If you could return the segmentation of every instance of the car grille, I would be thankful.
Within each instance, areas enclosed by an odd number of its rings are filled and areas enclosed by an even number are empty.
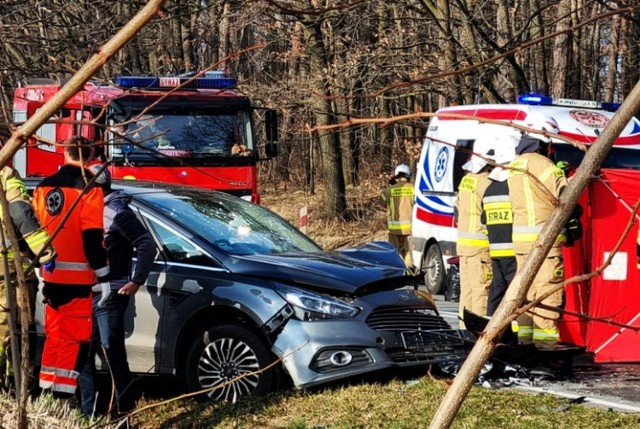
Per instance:
[[[389,357],[395,362],[409,364],[414,363],[434,363],[462,359],[466,354],[464,340],[457,331],[452,329],[448,323],[431,308],[412,308],[382,307],[373,311],[366,321],[367,325],[375,330],[393,332],[398,334],[399,341],[397,346],[390,346],[386,351]]]
[[[366,322],[368,326],[375,330],[390,331],[395,332],[452,329],[442,317],[438,315],[430,308],[409,308],[387,307],[382,307],[373,311],[368,317]]]

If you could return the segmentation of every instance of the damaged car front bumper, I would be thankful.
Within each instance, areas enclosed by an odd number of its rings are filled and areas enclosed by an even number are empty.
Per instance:
[[[382,292],[357,299],[352,304],[363,309],[354,319],[336,319],[303,321],[295,318],[288,320],[271,349],[283,361],[283,365],[291,377],[296,388],[304,388],[340,379],[390,368],[408,368],[434,364],[459,362],[465,359],[475,338],[469,331],[452,329],[431,304],[408,290]]]

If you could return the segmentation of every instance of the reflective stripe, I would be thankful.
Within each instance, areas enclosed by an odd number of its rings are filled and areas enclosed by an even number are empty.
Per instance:
[[[494,258],[513,257],[515,256],[515,251],[512,249],[508,250],[490,250],[489,255],[490,253],[490,257]]]
[[[458,232],[456,243],[459,245],[475,247],[481,247],[485,248],[489,246],[489,241],[487,235],[481,232]]]
[[[536,218],[535,213],[535,203],[533,198],[533,194],[532,190],[530,186],[530,181],[528,176],[523,177],[524,186],[524,190],[526,202],[528,223],[529,226],[534,226],[536,222],[535,221]]]
[[[531,338],[533,333],[533,327],[531,326],[526,326],[519,324],[518,329],[518,337],[521,338]]]
[[[29,247],[33,248],[40,245],[45,243],[48,239],[49,238],[46,232],[42,230],[30,235],[27,237],[25,237],[25,240],[29,246]]]
[[[511,210],[512,209],[512,205],[510,201],[499,201],[495,202],[485,202],[485,211],[494,210],[503,210],[507,209]]]
[[[411,225],[411,221],[390,221],[388,222],[389,226],[404,226]],[[108,274],[108,270],[107,268],[107,273],[105,274]],[[96,271],[96,274],[98,274],[98,271]]]
[[[547,330],[539,329],[534,329],[533,332],[533,339],[534,341],[557,340],[559,339],[559,333],[557,329],[551,329]]]
[[[488,239],[470,239],[458,238],[456,242],[458,245],[476,247],[481,247],[485,248],[489,246],[489,242]]]
[[[95,269],[95,274],[99,277],[104,277],[106,276],[110,273],[110,269],[108,265],[107,265],[103,267],[96,270]]]
[[[43,389],[48,389],[52,387],[53,385],[53,381],[43,380],[39,380],[39,387]]]
[[[77,262],[68,262],[60,261],[56,260],[56,270],[79,271],[86,271],[90,269],[89,265],[87,263]]]
[[[40,373],[41,374],[49,374],[47,373],[55,374],[56,368],[45,366],[41,366]]]
[[[515,252],[513,248],[513,243],[491,243],[489,246],[489,252],[491,257],[508,257],[515,256]]]
[[[495,195],[493,196],[487,196],[483,198],[483,202],[486,204],[490,204],[498,202],[509,202],[510,204],[510,197],[507,195]]]
[[[52,387],[52,391],[57,392],[67,393],[74,394],[77,388],[77,384],[72,385],[60,383],[54,383]]]

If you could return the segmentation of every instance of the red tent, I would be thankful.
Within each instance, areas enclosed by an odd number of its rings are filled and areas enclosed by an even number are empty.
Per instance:
[[[561,337],[563,341],[586,346],[587,350],[595,353],[596,362],[640,362],[640,333],[628,328],[612,325],[613,322],[640,327],[640,275],[637,252],[638,222],[636,222],[624,240],[612,263],[602,274],[586,282],[567,285],[565,310],[586,314],[599,320],[584,321],[574,316],[565,315],[561,324]],[[621,238],[632,215],[632,207],[640,198],[640,171],[626,170],[603,170],[602,176],[592,182],[581,202],[585,210],[582,220],[585,230],[584,237],[574,246],[565,250],[567,277],[593,271],[604,264],[605,260]]]

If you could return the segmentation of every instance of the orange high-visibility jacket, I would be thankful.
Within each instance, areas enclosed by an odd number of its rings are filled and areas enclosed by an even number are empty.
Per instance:
[[[85,185],[85,178],[92,178],[91,173],[74,165],[64,165],[58,172],[44,179],[34,192],[34,207],[41,224],[51,236],[73,205],[75,200],[79,198],[78,203],[65,222],[63,227],[53,240],[53,245],[58,254],[55,270],[51,273],[44,271],[44,282],[63,284],[91,285],[96,283],[96,275],[103,276],[108,275],[107,255],[102,243],[103,235],[103,212],[104,208],[103,193],[101,187],[92,187],[83,196],[82,192]]]

